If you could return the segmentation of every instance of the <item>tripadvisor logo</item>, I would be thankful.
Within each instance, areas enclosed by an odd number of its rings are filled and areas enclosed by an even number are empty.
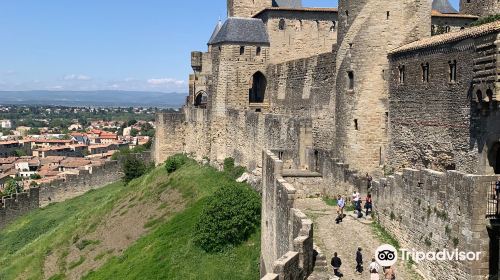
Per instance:
[[[440,251],[432,252],[428,252],[418,251],[414,249],[409,250],[407,249],[399,249],[402,261],[413,260],[418,263],[422,261],[480,261],[481,252],[464,252],[457,249],[453,250],[444,249]],[[375,258],[378,263],[382,266],[387,267],[393,266],[397,262],[398,258],[398,250],[392,245],[385,244],[379,247],[378,247],[375,253]]]

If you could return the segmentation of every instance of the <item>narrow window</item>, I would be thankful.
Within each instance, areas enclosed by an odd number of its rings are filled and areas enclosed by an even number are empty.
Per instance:
[[[348,18],[349,15],[349,11],[346,11],[345,13]]]
[[[285,30],[285,21],[284,19],[280,19],[279,24],[279,30]]]
[[[261,54],[261,47],[257,47],[256,52],[256,56],[260,56]]]
[[[349,90],[353,90],[354,88],[354,75],[353,71],[348,71],[348,88]]]
[[[421,64],[422,70],[422,81],[425,82],[429,82],[429,63],[425,63],[427,64]]]
[[[316,28],[319,32],[320,28],[320,23],[317,19],[315,22],[316,22]]]
[[[390,11],[387,11],[386,14],[386,19],[389,20],[390,16]]]
[[[405,80],[405,65],[401,65],[400,67],[399,65],[399,82],[400,84],[404,84]]]
[[[244,55],[245,51],[245,47],[244,46],[240,46],[240,55]]]
[[[354,119],[354,124],[355,130],[359,130],[358,121],[357,119]]]
[[[450,26],[446,26],[445,29],[445,33],[449,33],[451,30]]]
[[[301,31],[303,28],[303,21],[301,20],[299,20],[299,27]]]
[[[456,82],[457,66],[456,60],[452,61],[449,61],[449,82],[453,83]]]

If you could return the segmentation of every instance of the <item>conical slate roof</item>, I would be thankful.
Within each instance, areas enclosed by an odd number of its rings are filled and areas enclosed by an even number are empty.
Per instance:
[[[302,1],[300,0],[273,0],[273,7],[277,7],[296,8],[301,8],[302,6]]]
[[[214,44],[213,43],[213,42],[223,25],[221,20],[219,20],[211,36],[209,42],[208,40],[208,45]]]
[[[444,14],[455,14],[459,12],[450,4],[449,0],[434,0],[432,5],[432,9]]]
[[[209,44],[210,45],[222,43],[240,43],[263,44],[269,45],[269,39],[267,31],[265,26],[262,20],[253,18],[247,18],[229,17],[217,33],[215,37]]]

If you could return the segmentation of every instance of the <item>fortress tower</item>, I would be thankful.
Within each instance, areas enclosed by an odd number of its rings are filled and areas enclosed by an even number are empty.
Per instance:
[[[228,0],[227,5],[228,17],[251,17],[263,9],[268,7],[272,7],[272,0]]]
[[[385,154],[388,139],[388,92],[389,62],[387,56],[389,51],[405,44],[430,36],[431,18],[431,1],[425,0],[396,0],[390,1],[368,0],[339,0],[339,19],[336,85],[336,122],[335,145],[334,149],[338,157],[355,168],[363,172],[371,172],[384,165]]]
[[[460,13],[465,14],[476,15],[481,17],[498,14],[500,13],[500,1],[496,0],[460,0]]]

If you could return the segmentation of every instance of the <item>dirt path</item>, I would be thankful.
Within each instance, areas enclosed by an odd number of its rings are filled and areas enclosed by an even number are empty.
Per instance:
[[[314,242],[321,250],[326,257],[329,264],[334,252],[337,252],[342,261],[341,271],[345,276],[341,279],[352,280],[364,280],[371,279],[367,269],[377,247],[383,244],[374,233],[371,225],[359,221],[349,215],[339,224],[335,224],[336,211],[335,207],[328,206],[322,199],[302,199],[296,201],[295,207],[300,209],[309,217],[314,221]],[[419,279],[414,272],[407,269],[403,263],[399,262],[396,268],[397,280],[410,280]],[[358,247],[362,248],[365,271],[360,275],[355,272],[355,254]],[[330,266],[327,274],[319,272],[313,274],[309,279],[334,279],[332,267]]]

